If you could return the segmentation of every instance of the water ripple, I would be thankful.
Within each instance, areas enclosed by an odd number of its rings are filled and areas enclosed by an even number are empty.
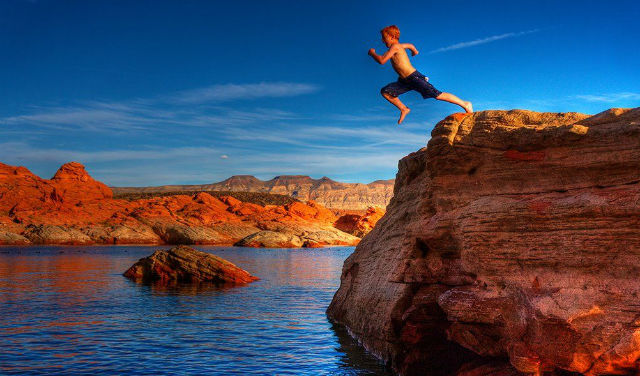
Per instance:
[[[324,375],[390,375],[389,371],[363,350],[340,328],[331,326],[324,313],[338,285],[343,261],[353,251],[352,247],[300,250],[199,247],[236,263],[262,279],[247,286],[221,289],[195,285],[169,287],[138,284],[123,277],[121,273],[140,258],[149,254],[157,247],[131,246],[69,247],[2,247],[0,261],[0,374],[61,374],[110,374],[150,375],[169,374]]]

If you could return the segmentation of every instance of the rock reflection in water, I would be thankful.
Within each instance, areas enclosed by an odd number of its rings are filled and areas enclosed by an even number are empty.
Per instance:
[[[359,374],[389,375],[393,375],[392,371],[380,361],[370,354],[353,338],[349,334],[346,328],[339,324],[332,324],[331,329],[335,334],[337,338],[339,346],[337,350],[339,353],[343,354],[340,358],[341,367],[345,369],[353,369],[354,367],[360,369],[363,373]]]
[[[0,375],[65,374],[111,375],[116,374],[138,375],[153,370],[159,374],[256,375],[389,375],[386,370],[351,339],[332,330],[325,313],[327,306],[337,287],[343,261],[354,248],[332,248],[299,250],[214,247],[193,247],[215,254],[260,276],[260,281],[231,288],[204,283],[171,284],[134,282],[121,273],[142,257],[151,254],[155,247],[134,246],[60,247],[0,248],[0,318]]]
[[[199,295],[210,295],[226,291],[244,287],[231,284],[218,284],[210,282],[187,282],[165,281],[154,281],[132,280],[131,283],[136,285],[143,290],[149,290],[152,294],[192,296]]]

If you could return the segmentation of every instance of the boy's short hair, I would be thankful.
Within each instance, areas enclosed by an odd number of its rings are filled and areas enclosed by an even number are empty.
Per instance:
[[[393,38],[398,39],[399,39],[400,33],[399,28],[395,25],[391,25],[384,28],[380,31],[382,35],[387,35]]]

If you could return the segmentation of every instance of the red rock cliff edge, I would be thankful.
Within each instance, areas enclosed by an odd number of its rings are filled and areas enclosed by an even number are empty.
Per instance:
[[[504,374],[533,374],[571,372],[593,375],[639,373],[640,366],[640,109],[612,109],[594,116],[571,113],[539,113],[528,111],[485,111],[466,116],[457,113],[436,124],[428,146],[400,160],[393,197],[384,216],[344,263],[340,287],[327,311],[330,319],[342,324],[370,350],[403,375],[464,373],[455,364],[485,359],[505,362]]]

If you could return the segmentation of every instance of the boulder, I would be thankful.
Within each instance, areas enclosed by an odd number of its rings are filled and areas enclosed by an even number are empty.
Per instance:
[[[122,274],[126,277],[145,282],[160,282],[171,283],[194,282],[208,282],[221,285],[234,284],[244,284],[252,282],[258,279],[230,262],[214,255],[185,246],[177,246],[168,250],[157,250],[153,254],[138,261]]]
[[[263,230],[250,235],[240,240],[234,244],[235,246],[250,247],[282,248],[299,248],[305,243],[296,235],[273,231]]]

